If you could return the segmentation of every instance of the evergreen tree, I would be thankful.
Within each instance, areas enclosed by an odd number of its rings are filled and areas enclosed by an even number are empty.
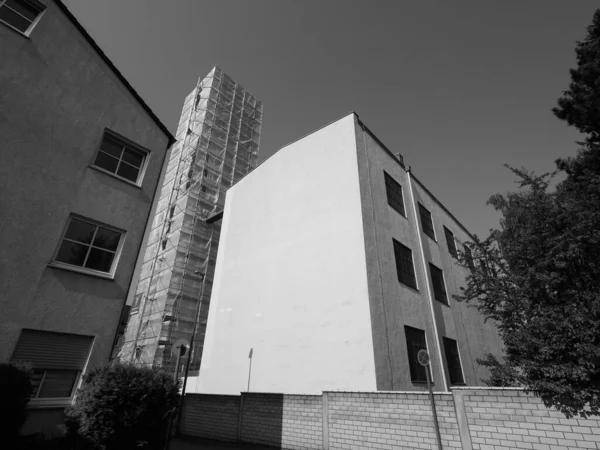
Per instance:
[[[567,415],[600,415],[600,113],[600,10],[597,10],[584,40],[576,44],[577,68],[571,71],[572,82],[553,110],[556,116],[581,131],[585,138],[576,157],[556,160],[556,172],[537,176],[524,169],[511,169],[518,179],[520,190],[504,195],[493,195],[488,202],[502,215],[499,230],[495,230],[483,241],[478,239],[470,246],[472,255],[477,262],[467,280],[467,286],[456,299],[466,301],[474,301],[485,316],[496,322],[505,345],[505,357],[502,363],[489,355],[478,362],[490,369],[492,376],[487,382],[494,385],[520,385],[540,396],[547,405],[554,405]],[[558,184],[555,191],[548,191],[548,183],[558,171],[566,173],[566,179]],[[467,266],[467,255],[461,253],[461,261]]]

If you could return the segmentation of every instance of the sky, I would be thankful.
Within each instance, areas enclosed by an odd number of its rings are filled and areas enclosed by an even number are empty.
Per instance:
[[[576,154],[578,133],[553,116],[551,109],[569,82],[569,69],[575,66],[575,41],[582,39],[598,4],[597,0],[460,0],[378,1],[332,0],[62,0],[165,125],[174,133],[185,97],[216,64],[264,103],[264,112],[259,157],[261,163],[285,145],[353,111],[393,153],[400,152],[417,177],[469,229],[483,238],[498,225],[499,215],[485,202],[493,194],[516,190],[515,176],[502,165],[528,168],[539,173],[554,170],[554,159]]]

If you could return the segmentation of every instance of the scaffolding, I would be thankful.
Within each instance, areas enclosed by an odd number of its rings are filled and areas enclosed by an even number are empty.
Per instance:
[[[181,338],[189,340],[196,325],[196,335],[192,354],[184,357],[181,367],[185,367],[186,358],[191,357],[190,374],[197,375],[200,365],[220,234],[220,222],[209,224],[205,220],[212,214],[223,209],[226,190],[246,175],[257,165],[262,116],[262,103],[239,85],[216,66],[186,98],[177,132],[178,143],[172,149],[144,256],[143,264],[122,346],[119,352],[119,359],[174,370],[177,356],[172,343]]]

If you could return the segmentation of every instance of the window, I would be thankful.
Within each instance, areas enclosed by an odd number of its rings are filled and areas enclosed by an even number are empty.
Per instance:
[[[25,34],[30,30],[40,14],[44,11],[45,7],[42,3],[36,0],[0,0],[0,21]]]
[[[391,207],[404,216],[405,216],[405,212],[401,185],[394,180],[391,176],[384,172],[385,183],[388,203]]]
[[[78,380],[87,360],[92,343],[93,337],[73,334],[57,333],[35,330],[23,329],[12,356],[11,360],[31,364],[33,371],[32,383],[33,387],[33,393],[32,398],[40,399],[51,398],[68,398],[72,396]]]
[[[71,217],[60,246],[55,258],[55,262],[69,266],[78,267],[87,271],[113,275],[123,238],[123,232],[94,222],[88,219],[76,217]]]
[[[426,368],[419,363],[417,357],[419,350],[427,350],[425,335],[423,330],[418,329],[407,326],[405,326],[405,331],[411,380],[413,382],[427,382]]]
[[[455,242],[453,233],[448,229],[444,226],[444,231],[448,249],[449,253],[455,258],[458,258],[457,250]]]
[[[140,184],[144,167],[148,152],[137,149],[132,145],[124,143],[123,140],[107,130],[105,134],[93,165],[94,166],[128,181],[138,185]]]
[[[395,256],[398,280],[402,283],[414,289],[417,289],[417,287],[411,250],[407,247],[394,240],[393,239],[394,252]]]
[[[422,228],[423,232],[427,235],[434,240],[436,240],[433,225],[431,213],[422,205],[418,203]]]
[[[468,244],[464,244],[463,246],[465,255],[465,260],[466,258],[467,265],[472,272],[475,269],[474,262],[471,250],[468,246]]]
[[[435,299],[440,302],[448,305],[448,301],[445,286],[442,270],[430,263],[429,264],[433,287]]]
[[[457,343],[458,341],[444,337],[443,339],[444,347],[448,369],[450,377],[450,384],[454,385],[459,384],[464,384],[464,379],[460,359]]]

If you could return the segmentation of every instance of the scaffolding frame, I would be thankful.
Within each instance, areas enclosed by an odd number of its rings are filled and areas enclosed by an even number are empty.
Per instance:
[[[177,136],[184,138],[174,146],[170,157],[146,249],[140,277],[135,293],[135,297],[119,358],[139,364],[157,366],[174,369],[176,358],[171,346],[175,340],[196,335],[193,352],[183,358],[191,358],[191,371],[199,371],[207,315],[220,233],[220,223],[206,224],[206,218],[224,207],[225,190],[257,166],[263,104],[218,68],[214,68],[196,87],[185,100]],[[187,361],[182,361],[181,367],[187,366]]]

